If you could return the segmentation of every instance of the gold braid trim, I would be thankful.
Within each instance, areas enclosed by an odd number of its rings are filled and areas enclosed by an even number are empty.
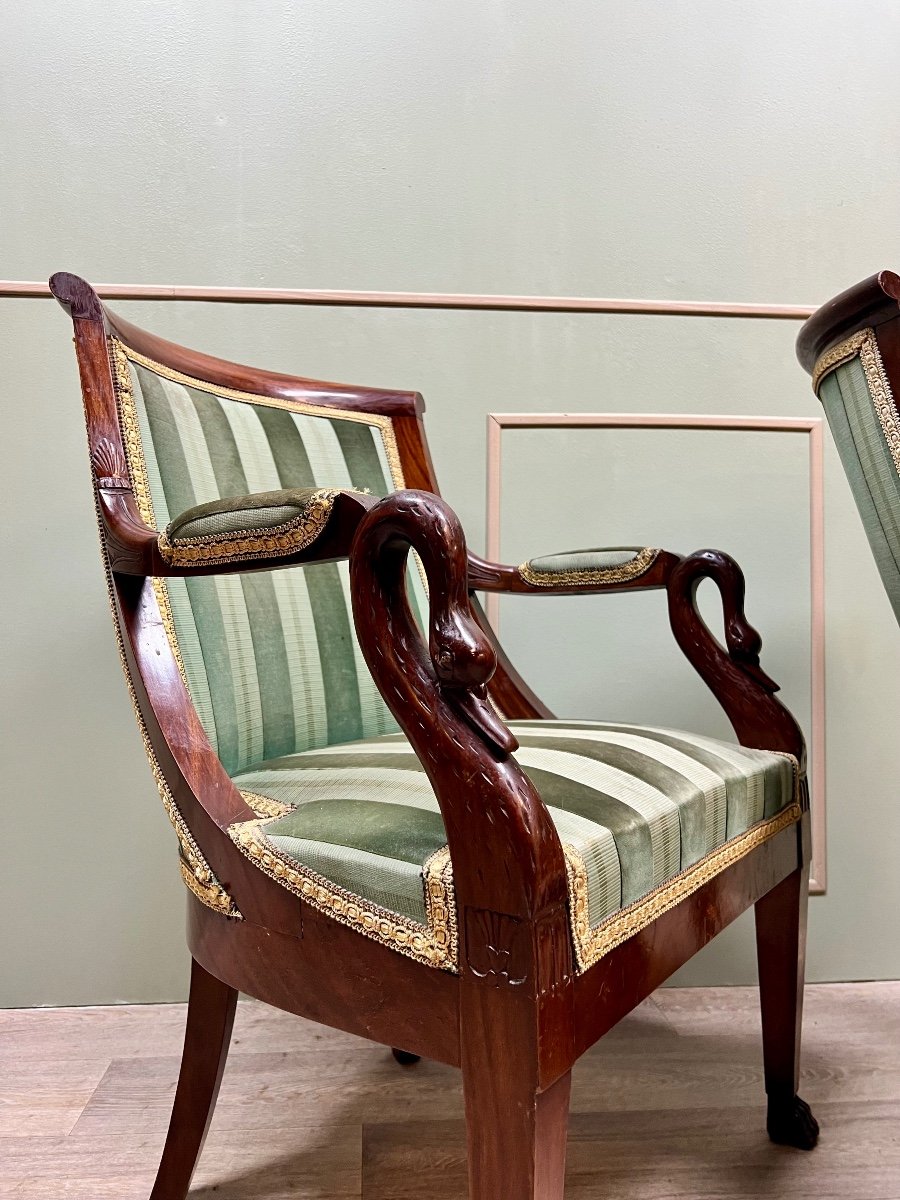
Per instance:
[[[570,845],[564,845],[570,896],[570,914],[577,965],[580,974],[595,965],[600,959],[678,904],[724,870],[801,818],[801,807],[796,801],[784,810],[733,838],[679,874],[638,900],[591,928],[588,913],[587,872],[580,854]]]
[[[266,820],[292,810],[290,806],[255,793],[242,792],[242,796],[258,815],[256,820],[234,823],[228,832],[243,853],[260,869],[318,910],[363,934],[418,961],[453,972],[458,971],[459,936],[452,867],[448,846],[436,851],[423,865],[427,926],[393,912],[344,889],[284,853],[269,840],[262,826]],[[792,755],[777,753],[791,764],[794,788],[791,805],[716,848],[698,862],[592,928],[589,921],[587,871],[582,857],[572,845],[564,844],[569,896],[569,912],[578,974],[586,971],[602,958],[719,874],[801,818],[799,765]]]
[[[121,665],[148,761],[166,813],[176,833],[180,848],[179,864],[183,881],[198,899],[213,910],[237,919],[243,918],[232,898],[222,886],[202,854],[176,804],[158,762],[139,706],[127,661],[116,609],[114,591],[107,552],[101,536],[108,596]],[[127,359],[120,342],[110,337],[109,346],[112,375],[131,482],[142,519],[153,529],[155,523]],[[162,621],[182,678],[187,689],[187,678],[176,637],[168,593],[162,580],[154,578],[151,582],[159,605]],[[98,526],[102,530],[102,517],[97,506]]]
[[[813,371],[813,385],[816,392],[825,375],[858,354],[874,409],[879,421],[887,447],[896,470],[900,475],[900,427],[891,389],[883,364],[874,330],[869,328],[856,333],[829,351],[818,360]]]
[[[896,470],[900,475],[900,428],[889,382],[883,364],[875,336],[873,335],[861,345],[860,358],[875,411],[878,417],[887,446]]]
[[[432,939],[444,951],[449,969],[458,970],[458,929],[452,866],[449,847],[445,846],[437,851],[426,860],[423,869],[427,917]]]
[[[183,879],[190,889],[204,904],[218,912],[237,919],[243,919],[233,899],[220,883],[202,854],[175,802],[158,762],[142,715],[137,700],[124,652],[124,646],[114,610],[114,618],[121,659],[132,704],[143,742],[146,755],[166,813],[176,833],[181,851],[180,866]]]
[[[142,520],[152,529],[157,528],[149,485],[139,423],[134,400],[132,380],[127,357],[121,343],[111,336],[108,340],[114,386],[128,468],[135,497]],[[187,675],[176,634],[168,587],[162,578],[153,578],[152,585],[166,634],[186,690],[190,693]]]
[[[138,702],[125,654],[124,643],[116,612],[113,586],[104,546],[108,594],[120,660],[132,705],[143,743],[145,752],[166,813],[176,833],[180,848],[180,867],[183,880],[198,899],[217,912],[241,920],[242,915],[231,897],[218,880],[201,852],[175,802],[156,757]]]
[[[383,439],[386,457],[395,488],[399,490],[405,487],[399,452],[391,418],[380,414],[354,412],[323,405],[317,405],[297,400],[252,393],[217,385],[182,373],[143,355],[131,348],[125,349],[117,339],[111,339],[124,359],[141,365],[167,379],[207,393],[241,402],[282,409],[305,414],[325,417],[331,420],[346,420],[378,427]]]
[[[366,424],[379,430],[392,483],[395,490],[403,490],[406,484],[392,418],[379,414],[359,413],[277,397],[272,397],[219,386],[172,369],[123,345],[116,337],[109,337],[114,380],[119,398],[124,439],[134,490],[142,517],[151,528],[156,528],[146,471],[139,425],[134,402],[129,362],[140,364],[162,377],[207,393],[241,402],[323,417],[331,421],[342,420]],[[167,632],[171,629],[173,649],[186,686],[187,680],[174,634],[174,623],[165,583],[154,584]],[[426,576],[418,555],[414,555],[427,597],[429,589]]]
[[[296,807],[263,795],[247,791],[241,791],[241,796],[258,818],[277,818],[293,811]]]
[[[812,384],[814,391],[818,392],[819,384],[824,377],[842,363],[855,356],[867,339],[874,339],[873,329],[864,329],[852,335],[821,356],[814,365],[812,376]]]
[[[142,445],[141,434],[134,401],[132,380],[127,358],[123,346],[117,339],[109,337],[109,347],[113,378],[130,476],[140,514],[144,522],[153,529],[156,525]]]
[[[311,496],[307,507],[294,518],[275,526],[183,538],[177,536],[170,538],[171,523],[158,537],[159,549],[165,561],[175,566],[210,565],[237,560],[284,556],[299,552],[313,543],[321,534],[328,522],[335,500],[341,491],[334,489],[319,489]]]
[[[519,575],[532,586],[566,586],[584,584],[611,584],[625,582],[637,578],[649,569],[660,553],[658,548],[643,548],[628,562],[619,566],[567,571],[541,572],[533,569],[530,560],[518,566]]]
[[[349,892],[286,854],[268,840],[260,819],[231,824],[229,833],[238,848],[262,871],[317,910],[390,948],[429,966],[456,972],[458,956],[458,933],[448,851],[445,847],[429,857],[423,868],[426,908],[430,924],[426,926]]]

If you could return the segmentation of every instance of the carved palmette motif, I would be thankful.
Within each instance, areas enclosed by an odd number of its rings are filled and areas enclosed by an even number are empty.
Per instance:
[[[96,442],[91,451],[91,463],[98,486],[110,488],[130,488],[130,483],[127,465],[121,447],[108,438],[103,437]]]
[[[477,978],[496,988],[521,986],[527,981],[530,971],[531,928],[529,924],[509,915],[486,910],[466,908],[466,958],[469,972]]]

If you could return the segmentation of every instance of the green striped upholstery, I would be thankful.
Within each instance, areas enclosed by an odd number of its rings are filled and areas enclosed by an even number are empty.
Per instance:
[[[166,580],[165,587],[188,690],[212,744],[227,771],[237,772],[261,760],[396,730],[397,725],[379,695],[355,639],[347,564],[341,563],[253,574]],[[135,356],[128,362],[144,467],[132,463],[132,476],[145,475],[154,524],[159,530],[188,509],[230,496],[307,488],[355,489],[382,496],[403,483],[391,471],[382,418],[316,414],[219,394],[200,381],[188,381]],[[422,581],[411,571],[414,607],[423,608]]]
[[[521,745],[515,756],[543,798],[572,861],[584,865],[588,927],[580,939],[587,944],[595,930],[621,910],[670,882],[722,846],[792,806],[795,798],[795,763],[787,756],[749,749],[698,735],[650,727],[587,722],[525,721],[510,724]],[[287,814],[254,824],[282,861],[297,864],[320,880],[418,926],[429,925],[422,871],[447,840],[438,804],[420,762],[402,735],[392,735],[270,760],[235,776],[236,785],[251,798],[263,796],[291,807]]]
[[[818,391],[849,481],[880,573],[896,616],[900,622],[900,479],[896,460],[886,438],[885,424],[893,423],[896,438],[896,423],[889,387],[874,353],[874,338],[872,348],[862,347],[872,355],[871,368],[878,372],[877,381],[884,420],[880,419],[873,391],[859,355],[843,363],[823,378]]]

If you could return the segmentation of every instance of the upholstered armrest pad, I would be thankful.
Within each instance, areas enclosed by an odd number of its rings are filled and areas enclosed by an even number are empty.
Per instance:
[[[540,587],[610,584],[626,582],[639,577],[650,568],[660,553],[659,549],[632,547],[584,549],[531,559],[519,566],[519,574],[529,584]]]
[[[260,558],[283,557],[297,553],[313,543],[325,528],[340,490],[322,489],[286,489],[224,498],[196,506],[175,517],[159,537],[159,551],[167,563],[178,566],[215,564]]]

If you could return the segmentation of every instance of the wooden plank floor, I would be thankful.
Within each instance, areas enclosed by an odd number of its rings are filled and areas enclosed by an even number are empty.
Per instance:
[[[661,990],[581,1060],[574,1075],[566,1200],[782,1200],[900,1200],[900,984],[818,985],[807,990],[803,1092],[824,1127],[819,1149],[808,1155],[770,1145],[765,1136],[757,1002],[753,988]],[[191,1195],[198,1200],[464,1200],[464,1133],[458,1072],[429,1062],[404,1070],[381,1048],[247,1001],[242,1000],[217,1112]],[[178,1068],[185,1007],[173,1005],[0,1012],[0,1197],[18,1200],[147,1200],[164,1135]]]

